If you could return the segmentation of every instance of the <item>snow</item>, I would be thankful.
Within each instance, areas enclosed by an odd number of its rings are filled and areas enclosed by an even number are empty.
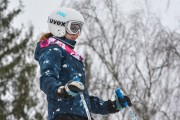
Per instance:
[[[50,72],[50,70],[47,70],[45,73],[47,76]]]
[[[58,51],[58,48],[53,48],[53,50]]]
[[[60,108],[59,108],[55,111],[59,112],[60,110]]]
[[[67,64],[65,64],[64,63],[63,68],[66,68],[67,66]]]
[[[58,0],[50,1],[38,0],[34,0],[28,1],[30,0],[24,0],[25,8],[25,12],[16,19],[14,23],[16,23],[13,25],[19,27],[23,22],[25,25],[25,26],[29,24],[30,20],[35,27],[35,35],[37,35],[43,32],[44,32],[48,31],[47,22],[47,16],[48,16],[50,11],[52,10],[60,4],[60,1]],[[167,8],[165,4],[166,4],[166,1],[162,0],[156,1],[158,0],[151,0],[152,3],[151,4],[149,0],[145,0],[152,6],[153,6],[152,10],[157,16],[161,16],[160,17],[163,22],[163,24],[171,28],[171,29],[175,29],[179,27],[179,20],[178,22],[180,15],[180,6],[179,8],[180,1],[178,0],[172,0],[168,9]],[[146,7],[145,6],[140,0],[120,0],[122,6],[125,14],[128,14],[130,10],[131,11],[139,9],[142,7]],[[94,56],[96,63],[96,64],[92,65],[98,70],[98,68],[97,64],[101,64],[97,56]],[[11,6],[16,6],[17,1],[10,1],[12,2]],[[3,99],[7,98],[12,99],[14,99],[9,95],[3,97]],[[83,50],[78,48],[79,53],[82,53],[83,55]],[[64,68],[67,67],[67,63],[63,65]],[[41,6],[43,2],[43,6],[49,6],[47,7],[41,7]],[[105,73],[103,69],[102,69],[101,73]],[[80,106],[82,106],[82,102],[80,102]],[[61,99],[58,99],[58,101],[61,101]],[[123,117],[119,115],[117,115],[121,117],[119,119]],[[61,109],[57,109],[56,111],[59,110]],[[109,78],[112,76],[108,76]],[[48,63],[48,61],[45,62]],[[40,7],[40,11],[39,9]]]
[[[45,64],[49,63],[49,60],[47,60],[43,62],[44,64],[47,63]]]

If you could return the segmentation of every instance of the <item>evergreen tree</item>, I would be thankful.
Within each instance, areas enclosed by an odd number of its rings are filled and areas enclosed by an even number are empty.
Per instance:
[[[42,117],[40,113],[36,110],[37,100],[35,93],[33,93],[34,85],[36,66],[32,61],[33,60],[34,52],[33,53],[34,47],[32,43],[34,41],[32,40],[33,32],[33,26],[29,27],[29,28],[28,32],[24,33],[23,29],[23,25],[19,28],[15,28],[11,25],[15,17],[21,13],[23,8],[21,0],[19,3],[21,4],[17,8],[10,11],[8,11],[9,0],[1,0],[0,3],[0,119],[3,120],[25,120],[38,119],[38,120],[42,119]]]

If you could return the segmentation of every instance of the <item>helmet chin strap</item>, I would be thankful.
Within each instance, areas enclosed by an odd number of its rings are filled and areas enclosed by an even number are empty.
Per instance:
[[[64,43],[69,46],[73,49],[74,49],[76,42],[75,40],[71,40],[67,39],[64,37],[58,37],[54,36],[52,37]]]

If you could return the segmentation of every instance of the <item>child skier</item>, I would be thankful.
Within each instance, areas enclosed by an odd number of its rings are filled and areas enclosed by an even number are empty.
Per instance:
[[[84,23],[84,19],[82,15],[77,11],[73,9],[69,8],[59,8],[51,13],[48,18],[48,24],[50,33],[45,34],[40,38],[40,42],[37,43],[35,54],[35,59],[39,62],[41,75],[40,80],[40,89],[47,95],[48,107],[48,120],[88,120],[87,114],[84,106],[81,101],[80,92],[84,94],[85,101],[90,112],[103,115],[113,113],[120,111],[117,108],[116,101],[112,101],[110,100],[104,101],[97,97],[90,96],[87,89],[85,85],[86,82],[85,71],[83,63],[83,58],[77,53],[73,50],[75,46],[76,42],[75,40],[77,39],[81,32],[82,27]],[[126,107],[122,104],[126,101],[130,107],[132,105],[130,100],[126,95],[123,99],[119,97],[118,101],[122,108]]]

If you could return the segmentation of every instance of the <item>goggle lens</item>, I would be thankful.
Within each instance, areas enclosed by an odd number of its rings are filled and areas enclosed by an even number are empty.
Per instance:
[[[74,33],[80,32],[82,27],[82,24],[75,23],[71,23],[70,28],[70,30]]]

